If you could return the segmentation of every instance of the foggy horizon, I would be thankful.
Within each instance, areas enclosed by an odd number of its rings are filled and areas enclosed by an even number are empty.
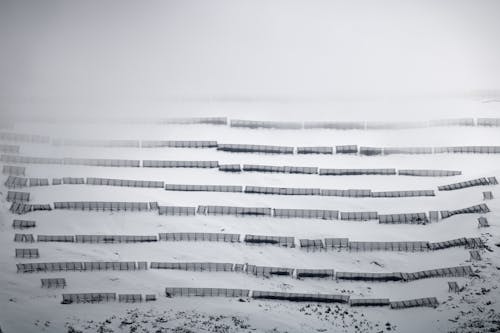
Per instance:
[[[500,10],[498,1],[334,1],[313,1],[304,6],[302,1],[130,1],[120,1],[119,6],[111,1],[17,1],[3,0],[0,5],[0,40],[4,48],[0,58],[0,106],[28,103],[119,103],[192,98],[223,98],[265,99],[271,97],[308,99],[395,96],[442,96],[468,94],[474,91],[500,91],[500,47],[498,43],[500,24],[495,14]]]

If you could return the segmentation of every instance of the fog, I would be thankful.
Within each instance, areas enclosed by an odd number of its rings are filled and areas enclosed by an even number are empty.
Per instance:
[[[195,109],[204,111],[210,103],[288,102],[362,101],[375,99],[436,98],[462,97],[478,91],[494,91],[500,88],[500,21],[498,17],[500,3],[496,1],[226,1],[184,1],[55,1],[0,0],[0,108],[7,113],[35,112],[42,113],[55,112],[80,115],[92,112],[121,115],[125,113],[142,114],[154,110],[165,116],[186,112],[180,105],[195,102],[201,104]],[[165,108],[173,102],[177,107]]]

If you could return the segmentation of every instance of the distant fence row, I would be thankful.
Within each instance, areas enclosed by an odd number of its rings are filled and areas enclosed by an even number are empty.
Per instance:
[[[18,145],[0,144],[0,153],[14,154],[18,154],[20,151],[20,146]]]
[[[500,146],[457,146],[435,147],[374,147],[351,145],[325,146],[308,146],[300,147],[250,144],[230,144],[218,143],[215,145],[198,141],[168,141],[173,143],[169,144],[160,142],[146,146],[149,148],[153,147],[190,148],[213,148],[219,151],[239,153],[287,154],[297,154],[301,155],[306,154],[357,154],[367,156],[405,154],[442,154],[446,153],[477,154],[496,154],[500,153]],[[0,152],[5,154],[4,162],[19,163],[58,164],[103,166],[130,167],[139,167],[140,161],[136,160],[117,160],[95,159],[65,158],[31,157],[27,157],[19,155],[20,151],[19,146],[5,145],[0,145]],[[146,160],[143,163],[145,167],[182,167],[173,165],[154,165],[155,162]],[[110,147],[114,145],[110,144],[102,147]],[[119,145],[116,147],[123,147]]]
[[[300,269],[288,267],[280,267],[262,266],[246,264],[238,264],[223,262],[150,262],[149,269],[159,269],[189,271],[200,272],[237,272],[249,274],[258,277],[268,278],[278,276],[284,276],[297,279],[310,278],[323,278],[347,281],[382,282],[389,282],[393,281],[402,282],[409,282],[422,279],[441,277],[461,277],[473,275],[473,271],[471,266],[466,266],[446,267],[413,272],[394,272],[382,273],[360,272],[341,272],[330,269]],[[20,263],[16,264],[18,273],[40,273],[66,271],[131,271],[144,270],[148,269],[147,262],[121,261],[113,261],[109,262],[99,261],[93,261],[91,262],[48,262]]]
[[[480,178],[461,182],[445,185],[437,187],[439,191],[448,191],[461,189],[471,187],[477,186],[492,185],[497,185],[498,183],[496,177],[482,177],[484,178]]]
[[[480,127],[500,127],[500,118],[455,118],[415,121],[267,121],[232,119],[225,117],[197,117],[195,118],[171,118],[145,121],[144,119],[134,120],[133,123],[151,123],[177,125],[228,125],[234,128],[267,129],[325,129],[346,130],[411,129],[433,127],[450,127],[454,126],[467,127],[479,126]],[[37,143],[48,143],[52,139],[48,136],[7,132],[0,132],[0,140],[5,141],[11,141]],[[51,141],[56,145],[88,145],[90,144],[107,146],[109,140],[92,140],[58,139],[55,138]],[[122,145],[131,145],[135,143],[135,140],[112,140],[121,142]]]
[[[147,270],[147,262],[121,261],[113,261],[109,262],[101,261],[92,261],[90,262],[53,262],[39,263],[41,262],[33,263],[21,263],[17,264],[17,273],[55,272],[60,271],[90,271],[113,270],[125,271],[138,270]]]
[[[143,294],[118,294],[118,298],[116,293],[107,293],[100,292],[98,293],[67,293],[62,295],[62,304],[83,303],[96,303],[116,301],[127,303],[136,303],[141,302],[144,300],[147,302],[156,300],[156,295],[152,294],[146,294],[143,298]]]
[[[435,196],[434,190],[395,191],[383,191],[377,192],[366,189],[356,189],[342,190],[311,188],[297,188],[275,187],[251,186],[206,185],[194,185],[172,184],[166,184],[165,189],[169,191],[197,191],[220,192],[235,192],[261,194],[282,195],[298,195],[321,196],[361,197],[386,197],[384,198],[398,197]]]
[[[3,165],[2,170],[2,174],[17,176],[23,176],[25,175],[26,167],[7,165]]]
[[[117,167],[140,167],[140,160],[111,159],[78,158],[62,158],[40,157],[36,157],[16,155],[12,155],[2,154],[0,157],[0,161],[7,163],[41,164],[58,165],[73,165],[94,166]]]
[[[130,187],[153,188],[163,188],[169,191],[190,191],[213,192],[224,192],[247,193],[261,194],[284,195],[300,195],[323,196],[358,197],[391,198],[425,196],[435,196],[434,190],[393,191],[373,191],[366,189],[356,189],[342,190],[311,188],[293,188],[231,185],[198,185],[176,184],[166,184],[162,181],[150,181],[96,178],[87,178],[85,183],[85,178],[79,178],[65,177],[61,179],[55,177],[52,181],[52,185],[69,184],[81,184]],[[5,186],[8,188],[43,186],[49,186],[49,179],[43,178],[26,178],[15,176],[9,176],[5,182]]]
[[[459,146],[437,147],[374,147],[351,145],[329,146],[312,146],[302,147],[282,146],[243,144],[222,144],[218,143],[216,149],[220,151],[243,153],[285,154],[357,154],[367,156],[385,155],[406,154],[432,154],[455,153],[482,154],[496,154],[500,153],[500,146]]]
[[[369,189],[351,189],[345,190],[331,189],[309,188],[270,187],[266,186],[214,185],[166,184],[162,181],[129,180],[121,179],[93,178],[87,178],[85,183],[85,178],[64,177],[63,179],[55,178],[51,181],[53,185],[68,184],[79,184],[98,185],[130,187],[153,188],[163,188],[169,191],[190,191],[213,192],[229,192],[255,194],[288,195],[326,196],[355,197],[392,198],[426,196],[435,196],[435,192],[431,190],[391,191],[373,191]],[[445,185],[438,186],[438,191],[448,191],[461,189],[476,186],[498,185],[497,177],[484,177],[476,179]],[[8,176],[4,184],[8,188],[16,188],[40,186],[48,186],[50,181],[46,178],[27,178],[16,176]],[[7,201],[12,202],[16,201],[19,202],[29,201],[29,193],[23,192],[8,191]]]
[[[12,213],[20,215],[36,211],[51,211],[52,209],[51,205],[49,204],[31,204],[23,202],[16,201],[11,203],[11,205],[9,209]]]
[[[422,169],[402,169],[398,170],[390,168],[382,169],[340,169],[309,167],[287,166],[253,165],[243,164],[219,165],[217,161],[157,161],[150,160],[142,162],[144,167],[219,168],[220,171],[233,172],[246,171],[297,174],[314,174],[328,176],[369,175],[390,175],[436,177],[453,176],[460,175],[461,171]],[[235,192],[281,194],[283,188],[247,186],[248,188],[223,186],[168,184],[167,190]],[[47,178],[29,178],[19,177],[25,173],[25,168],[5,165],[2,172],[9,175],[5,183],[6,186],[12,188],[30,186],[46,186],[50,184]],[[86,184],[96,185],[159,188],[164,187],[164,182],[160,181],[117,179],[88,177]],[[140,167],[140,161],[103,159],[77,159],[82,161],[82,165],[103,166],[132,166]],[[450,190],[481,185],[494,185],[498,184],[496,177],[487,177],[455,184],[440,186],[438,190]],[[1,155],[0,160],[9,163],[33,163],[52,164],[52,158],[26,157],[14,155]],[[85,184],[85,179],[81,177],[65,177],[52,179],[52,185],[67,184]],[[321,192],[316,189],[306,189],[305,193],[302,189],[292,189],[291,192],[300,192],[309,195],[336,195],[337,192],[325,191]],[[374,196],[408,196],[408,190],[406,195],[396,194],[396,190],[392,193],[376,195]],[[60,159],[57,164],[65,164],[64,159]],[[398,191],[401,193],[406,191]]]
[[[491,212],[489,208],[486,204],[480,204],[456,210],[429,211],[428,214],[424,212],[412,213],[390,214],[380,214],[377,212],[340,212],[337,210],[303,209],[286,209],[263,207],[214,206],[199,206],[195,207],[179,206],[162,206],[155,202],[112,202],[90,201],[74,201],[72,202],[54,202],[54,209],[60,209],[90,211],[151,211],[157,210],[159,215],[174,216],[217,215],[246,216],[261,216],[283,218],[297,218],[312,219],[335,220],[356,221],[378,220],[379,223],[392,224],[424,224],[437,221],[440,213],[442,219],[450,217],[454,215],[475,213],[479,214]],[[51,205],[26,204],[26,203],[14,201],[11,206],[10,210],[14,213],[21,214],[37,210],[51,210]]]
[[[390,251],[413,252],[439,250],[453,247],[478,248],[484,248],[484,242],[479,238],[459,238],[440,242],[418,241],[351,241],[347,238],[304,239],[296,241],[294,237],[284,236],[254,235],[245,235],[224,233],[173,232],[175,233],[161,233],[157,236],[153,235],[37,235],[36,242],[63,242],[86,243],[138,243],[164,241],[173,242],[198,242],[202,241],[213,242],[240,243],[263,245],[273,245],[292,248],[298,245],[302,249],[326,249],[357,251]],[[15,234],[14,241],[19,242],[35,242],[34,234]],[[34,221],[14,220],[13,226],[20,229],[34,226]]]
[[[194,191],[217,192],[239,192],[269,194],[300,195],[346,196],[351,197],[368,197],[372,196],[376,197],[385,196],[405,196],[434,195],[434,191],[393,191],[373,192],[367,189],[357,189],[341,190],[310,188],[294,188],[272,187],[266,187],[231,185],[199,185],[177,184],[166,184],[162,181],[127,180],[121,179],[91,178],[87,178],[86,184],[91,185],[117,186],[130,187],[161,188],[171,191]],[[9,176],[3,184],[8,188],[43,186],[49,186],[49,178],[28,178],[16,176]],[[51,181],[53,185],[68,184],[85,184],[85,178],[76,178],[67,177],[63,178],[55,178]],[[489,180],[473,185],[492,185],[494,177],[489,177],[493,180]]]
[[[348,130],[362,130],[393,129],[410,129],[432,127],[463,126],[467,127],[472,126],[500,126],[500,118],[454,118],[452,119],[441,119],[425,121],[384,121],[386,122],[378,121],[307,121],[303,122],[285,121],[256,121],[248,120],[232,119],[228,122],[231,127],[243,128],[262,129],[325,129]]]
[[[348,295],[336,294],[298,293],[266,291],[243,289],[217,288],[197,288],[175,287],[167,287],[165,290],[165,297],[221,297],[252,298],[256,300],[273,300],[297,302],[320,303],[341,303],[353,306],[388,306],[392,309],[400,309],[416,307],[431,307],[436,308],[439,304],[437,298],[431,297],[405,300],[391,301],[386,298],[368,298],[360,299],[352,298]],[[121,302],[135,303],[143,301],[142,294],[120,294],[105,292],[99,292],[95,293],[80,293],[62,294],[62,304],[83,303],[92,303],[113,302],[117,300]],[[145,295],[145,301],[151,301],[156,300],[156,295]]]
[[[461,266],[440,268],[414,272],[366,273],[368,272],[336,272],[332,269],[300,269],[288,267],[277,267],[261,266],[246,264],[242,264],[203,262],[196,263],[190,262],[150,262],[150,269],[163,269],[206,272],[242,272],[259,277],[263,277],[268,278],[276,276],[283,276],[300,279],[307,278],[323,278],[347,281],[382,282],[389,282],[393,281],[404,282],[409,282],[422,279],[441,277],[462,277],[472,275],[473,271],[471,266]]]
[[[165,295],[168,297],[191,297],[195,296],[200,297],[250,297],[254,299],[271,300],[279,300],[295,302],[326,303],[343,303],[352,306],[388,306],[392,309],[400,309],[416,307],[436,307],[440,304],[437,299],[432,297],[395,301],[391,301],[385,298],[370,298],[360,299],[352,298],[348,295],[336,294],[291,293],[290,292],[256,291],[244,289],[208,288],[188,288],[170,287],[165,289]]]
[[[478,213],[486,213],[490,211],[486,204],[480,204],[474,206],[452,211],[445,210],[441,211],[430,211],[428,215],[426,212],[414,213],[392,214],[380,214],[376,212],[340,212],[336,210],[295,209],[284,209],[261,207],[210,206],[187,207],[169,206],[159,206],[159,211],[160,215],[168,215],[189,216],[197,214],[206,215],[222,215],[245,216],[264,216],[286,218],[301,218],[314,219],[335,220],[339,219],[349,221],[354,221],[379,220],[379,223],[396,224],[425,224],[431,222],[438,221],[440,212],[442,218],[447,218],[453,215],[459,214]]]

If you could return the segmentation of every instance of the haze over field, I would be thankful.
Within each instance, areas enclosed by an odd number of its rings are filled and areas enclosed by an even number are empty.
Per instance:
[[[261,1],[151,1],[55,1],[2,0],[0,4],[0,106],[3,111],[55,111],[77,115],[94,111],[98,114],[120,114],[125,111],[145,113],[149,110],[175,113],[175,108],[166,109],[165,102],[175,100],[228,101],[308,101],[378,99],[392,100],[397,96],[463,96],[477,90],[500,90],[500,24],[498,18],[500,3],[494,0],[466,1]],[[274,117],[279,117],[283,111],[279,109]]]

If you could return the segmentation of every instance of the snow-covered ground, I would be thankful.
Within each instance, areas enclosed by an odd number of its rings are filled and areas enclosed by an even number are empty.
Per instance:
[[[382,225],[376,221],[355,222],[255,217],[198,216],[188,217],[160,216],[154,212],[85,212],[57,210],[31,213],[21,218],[36,220],[36,228],[27,232],[50,235],[101,234],[155,235],[161,232],[211,232],[287,236],[311,239],[344,236],[356,241],[442,241],[462,237],[482,237],[492,251],[482,251],[483,261],[469,262],[469,252],[462,248],[420,253],[323,251],[309,252],[295,248],[200,242],[167,242],[122,244],[14,243],[13,214],[9,213],[3,176],[1,188],[0,236],[0,327],[6,332],[68,332],[68,325],[81,330],[98,331],[97,321],[117,332],[128,332],[136,324],[145,332],[165,328],[184,327],[193,331],[241,330],[302,332],[321,331],[359,331],[440,332],[451,331],[473,318],[479,318],[489,327],[485,318],[500,311],[499,269],[500,265],[496,243],[500,242],[499,201],[495,186],[484,186],[438,193],[437,186],[485,176],[500,176],[500,155],[449,154],[380,156],[376,157],[336,155],[280,155],[220,152],[214,149],[57,147],[51,145],[22,143],[21,155],[31,156],[179,160],[216,160],[222,163],[311,166],[332,168],[460,169],[463,175],[452,177],[355,176],[329,176],[259,173],[252,172],[226,173],[213,169],[124,168],[44,165],[27,165],[27,177],[57,178],[66,177],[96,177],[163,181],[174,184],[211,184],[387,190],[436,190],[436,197],[394,198],[352,198],[309,196],[285,196],[236,193],[176,192],[155,189],[81,185],[64,185],[28,188],[33,203],[51,203],[58,201],[157,201],[162,205],[194,206],[199,205],[224,205],[287,208],[333,209],[343,211],[376,211],[383,213],[423,212],[463,208],[484,202],[482,192],[492,190],[495,198],[486,202],[491,210],[487,215],[491,228],[477,229],[477,214],[459,215],[428,225]],[[66,138],[169,140],[215,140],[219,142],[297,146],[329,146],[352,144],[380,147],[396,146],[500,145],[499,128],[442,127],[406,130],[256,130],[204,125],[174,125],[61,123],[19,122],[10,131]],[[318,279],[299,280],[286,277],[261,278],[234,272],[189,272],[170,270],[75,272],[17,274],[15,263],[23,262],[91,261],[95,260],[226,262],[301,268],[332,268],[339,271],[380,272],[407,272],[468,264],[478,270],[479,277],[426,279],[408,283],[390,282],[385,283],[341,282]],[[305,309],[306,304],[221,298],[165,298],[164,287],[194,287],[244,288],[254,290],[347,294],[353,297],[403,299],[437,297],[441,304],[438,308],[418,308],[403,310],[384,308],[351,308],[343,305],[339,315],[324,317],[325,306]],[[308,113],[306,104],[289,106],[293,111],[284,119],[313,120],[387,120],[397,107],[385,110],[382,103],[375,105],[366,102],[359,104],[339,103],[329,110],[312,107]],[[428,119],[493,116],[500,110],[500,104],[466,100],[455,100],[451,103],[421,102],[407,108],[414,110],[410,119]],[[278,119],[289,105],[265,106],[251,103],[232,110],[227,106],[208,105],[181,112],[169,111],[168,116],[199,116],[202,110],[234,118],[264,120]],[[102,292],[157,294],[157,302],[60,305],[61,293]],[[217,315],[240,318],[250,326],[232,324],[224,328],[192,323]],[[39,288],[42,277],[65,277],[68,284],[64,290]],[[14,248],[35,247],[40,250],[40,259],[15,259]],[[448,293],[448,280],[455,280],[466,289],[459,294]],[[113,315],[130,319],[130,309],[137,309],[134,325],[111,319]],[[481,332],[487,328],[474,328],[473,332]]]

